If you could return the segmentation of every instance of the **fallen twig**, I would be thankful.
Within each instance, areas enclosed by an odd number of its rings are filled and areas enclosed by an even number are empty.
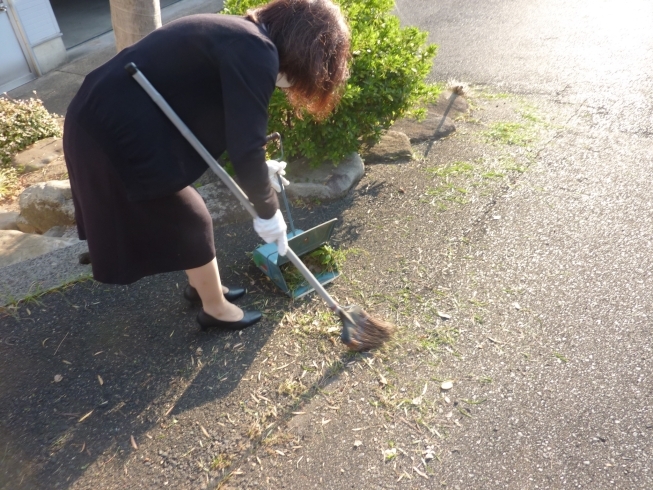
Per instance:
[[[55,351],[54,355],[56,355],[61,345],[70,332],[70,331],[67,333],[66,334],[62,340],[59,344],[56,350]]]

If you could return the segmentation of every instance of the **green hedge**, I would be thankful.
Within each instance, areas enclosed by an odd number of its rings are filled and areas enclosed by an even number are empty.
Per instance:
[[[9,165],[13,156],[17,153],[38,140],[50,137],[60,137],[62,133],[55,116],[47,111],[40,100],[32,98],[28,100],[15,100],[0,96],[0,167]]]
[[[394,0],[343,0],[338,2],[350,25],[352,32],[352,63],[350,69],[351,75],[339,106],[331,116],[319,123],[307,114],[299,119],[281,91],[275,91],[270,104],[269,132],[279,131],[282,135],[287,160],[306,157],[315,167],[325,161],[339,162],[347,155],[360,149],[363,144],[370,144],[378,141],[383,130],[387,129],[399,118],[410,115],[418,116],[424,111],[418,108],[436,98],[440,91],[437,86],[427,83],[426,78],[430,72],[437,47],[426,42],[427,33],[413,27],[401,27],[398,18],[391,13],[394,6]],[[226,0],[224,13],[242,15],[248,9],[266,2],[259,0]]]

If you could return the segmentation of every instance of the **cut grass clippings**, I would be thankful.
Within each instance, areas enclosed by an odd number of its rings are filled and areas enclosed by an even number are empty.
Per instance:
[[[308,269],[316,276],[323,273],[337,272],[340,265],[344,262],[345,256],[344,252],[336,250],[326,244],[313,251],[302,256],[301,259]],[[295,291],[299,288],[308,284],[297,268],[292,263],[288,263],[281,266],[280,269],[287,285],[291,292]]]

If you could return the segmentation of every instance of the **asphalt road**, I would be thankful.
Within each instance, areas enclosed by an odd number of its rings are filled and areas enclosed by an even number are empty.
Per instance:
[[[583,102],[607,112],[605,120],[611,122],[611,129],[646,135],[653,131],[651,115],[653,104],[650,95],[653,84],[653,31],[650,27],[653,16],[653,6],[644,0],[614,1],[517,0],[461,1],[398,0],[397,5],[398,14],[404,23],[417,26],[430,32],[429,40],[441,46],[433,73],[436,80],[456,79],[470,83],[484,84],[518,93],[540,94],[563,103],[578,103]]]
[[[398,12],[404,23],[421,26],[440,47],[433,74],[436,79],[452,79],[528,96],[553,112],[566,108],[572,114],[565,128],[540,152],[537,165],[508,193],[499,199],[491,214],[503,217],[476,230],[479,241],[469,252],[483,258],[477,263],[460,264],[460,271],[472,271],[481,278],[475,289],[489,293],[494,284],[519,284],[524,292],[521,302],[538,315],[542,324],[531,333],[556,353],[565,353],[563,371],[538,363],[509,362],[477,353],[464,363],[470,371],[489,370],[498,383],[478,417],[448,443],[457,450],[443,459],[443,479],[456,488],[652,488],[650,458],[653,442],[651,327],[651,190],[653,111],[653,29],[653,4],[645,1],[437,1],[398,1]],[[524,328],[516,318],[506,319],[495,313],[506,330]],[[467,342],[482,342],[479,335],[468,338]]]

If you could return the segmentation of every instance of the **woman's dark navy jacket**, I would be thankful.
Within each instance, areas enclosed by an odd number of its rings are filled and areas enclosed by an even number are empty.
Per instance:
[[[156,30],[134,45],[122,51],[104,65],[89,74],[69,107],[66,117],[75,118],[96,141],[108,156],[124,183],[130,200],[143,200],[165,196],[190,185],[207,169],[207,165],[132,77],[123,68],[133,61],[215,158],[227,150],[234,167],[238,181],[262,218],[270,218],[278,208],[277,196],[269,184],[264,147],[267,128],[268,104],[274,89],[279,64],[277,49],[262,28],[242,17],[213,14],[203,14],[182,18]]]

